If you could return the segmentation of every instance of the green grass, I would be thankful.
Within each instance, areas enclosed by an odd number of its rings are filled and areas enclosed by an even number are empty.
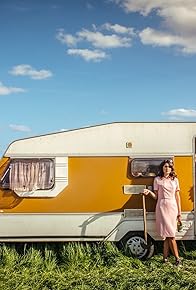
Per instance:
[[[192,290],[196,289],[196,242],[179,244],[180,252],[184,259],[182,268],[178,268],[173,265],[175,259],[170,256],[170,264],[162,264],[162,244],[157,244],[156,253],[150,260],[143,261],[130,257],[125,256],[123,252],[119,251],[113,243],[105,242],[107,243],[80,243],[20,244],[0,244],[0,290],[64,290],[68,289],[81,290],[108,290],[115,289],[119,290],[168,289],[174,290],[181,289],[188,289]]]

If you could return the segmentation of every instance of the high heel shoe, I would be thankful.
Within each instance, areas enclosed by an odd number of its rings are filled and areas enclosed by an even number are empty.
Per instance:
[[[177,258],[175,263],[175,267],[176,265],[178,267],[182,265],[181,259],[179,258]]]

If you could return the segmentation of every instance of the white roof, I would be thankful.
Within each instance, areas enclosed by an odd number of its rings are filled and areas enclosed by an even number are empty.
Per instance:
[[[147,122],[143,123],[139,122],[124,122],[122,123],[113,123],[94,126],[44,135],[18,140],[11,143],[4,155],[9,157],[42,156],[87,156],[102,155],[106,156],[117,155],[121,156],[138,155],[156,155],[193,154],[193,137],[196,136],[196,122],[192,123],[175,122],[164,122],[160,123],[156,122]],[[127,143],[129,143],[129,148],[127,148]]]

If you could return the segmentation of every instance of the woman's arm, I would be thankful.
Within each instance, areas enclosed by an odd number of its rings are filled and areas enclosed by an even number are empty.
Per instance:
[[[177,218],[180,222],[181,218],[181,201],[179,191],[178,189],[175,194],[176,201],[178,210],[178,212]]]
[[[151,197],[156,200],[157,198],[157,190],[154,190],[154,192],[148,189],[144,189],[143,194],[146,195],[150,194]]]

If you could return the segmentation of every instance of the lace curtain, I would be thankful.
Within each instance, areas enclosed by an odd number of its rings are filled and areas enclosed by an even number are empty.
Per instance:
[[[10,165],[10,171],[9,178],[10,188],[14,191],[24,192],[28,192],[37,190],[42,189],[49,189],[53,186],[54,180],[54,163],[52,160],[48,159],[41,159],[39,160],[14,160]]]

